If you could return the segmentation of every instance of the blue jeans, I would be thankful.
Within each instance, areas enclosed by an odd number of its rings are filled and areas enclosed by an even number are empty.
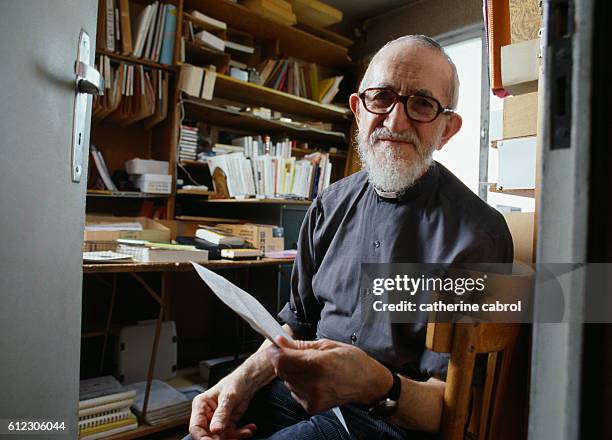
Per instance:
[[[350,436],[331,410],[312,416],[307,413],[298,402],[294,400],[281,380],[276,379],[255,395],[239,426],[249,423],[255,423],[257,427],[252,438],[260,440],[406,440],[418,440],[435,439],[435,436],[417,432],[409,431],[387,422],[373,419],[367,415],[367,408],[356,405],[345,405],[340,408],[350,431]],[[189,435],[182,440],[192,440]]]

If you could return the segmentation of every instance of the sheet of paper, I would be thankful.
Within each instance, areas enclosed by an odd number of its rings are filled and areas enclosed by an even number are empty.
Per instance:
[[[191,262],[197,273],[216,295],[219,299],[249,323],[253,329],[274,343],[274,339],[280,334],[290,341],[294,340],[291,337],[257,299],[216,273],[194,262]],[[343,416],[338,407],[332,409],[332,410],[348,433],[349,431]]]

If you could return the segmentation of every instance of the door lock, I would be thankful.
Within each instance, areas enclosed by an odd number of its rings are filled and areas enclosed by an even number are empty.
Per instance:
[[[90,36],[83,30],[80,30],[75,67],[76,82],[75,87],[75,99],[73,119],[71,158],[71,173],[72,181],[76,183],[80,182],[83,171],[83,165],[85,129],[87,125],[87,109],[88,95],[103,95],[105,86],[104,81],[100,74],[94,67],[89,65],[91,50]]]

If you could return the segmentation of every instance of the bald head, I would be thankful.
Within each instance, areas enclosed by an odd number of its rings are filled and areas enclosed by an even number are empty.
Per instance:
[[[412,46],[416,45],[425,50],[432,51],[438,55],[440,59],[444,60],[444,65],[447,71],[445,87],[447,102],[443,103],[453,109],[457,107],[459,91],[459,81],[456,67],[453,62],[444,50],[441,45],[431,38],[423,35],[407,35],[398,38],[387,43],[373,56],[369,63],[359,87],[359,93],[371,86],[375,69],[386,69],[389,62],[400,63],[415,63],[415,59],[403,57],[404,49],[408,49]]]

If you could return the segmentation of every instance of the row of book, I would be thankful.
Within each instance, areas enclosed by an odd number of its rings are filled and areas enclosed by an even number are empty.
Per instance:
[[[234,153],[211,157],[207,159],[216,192],[223,194],[227,187],[228,197],[246,197],[250,196],[273,197],[294,197],[308,199],[312,199],[330,184],[332,166],[327,153],[314,152],[299,160],[294,157],[285,157],[265,155],[246,158],[243,153]],[[224,181],[220,181],[216,177],[219,173],[224,177]],[[218,168],[221,173],[215,172]]]
[[[92,440],[107,437],[138,428],[137,415],[142,416],[143,412],[146,382],[139,382],[127,385],[122,385],[112,376],[104,376],[80,381],[79,392],[79,439],[84,440]],[[146,414],[143,420],[153,426],[188,417],[191,411],[191,404],[194,397],[206,390],[198,384],[180,388],[175,388],[161,380],[152,380]]]
[[[269,136],[243,136],[232,139],[232,145],[235,146],[241,147],[246,158],[268,155],[287,158],[291,156],[292,148],[296,146],[296,140],[285,139],[278,141],[271,141]]]
[[[178,160],[197,160],[198,144],[198,131],[197,127],[193,127],[185,125],[181,125],[180,132],[180,136],[178,148]]]
[[[100,0],[98,11],[98,26],[97,47],[110,52],[117,52],[127,55],[145,59],[163,64],[173,64],[175,37],[177,22],[177,9],[175,5],[162,3],[158,1],[147,5],[127,0]]]
[[[265,86],[299,96],[324,103],[331,103],[338,92],[340,84],[344,77],[341,75],[319,80],[318,68],[316,64],[312,63],[308,63],[292,58],[283,58],[281,59],[268,59],[261,63],[259,67],[261,83]]]
[[[106,120],[124,125],[140,122],[148,129],[163,121],[166,117],[168,112],[169,91],[169,74],[161,70],[112,60],[108,56],[100,55],[96,64],[105,81],[105,93],[94,97],[92,116],[94,121]]]
[[[97,378],[80,381],[79,394],[79,438],[83,440],[90,440],[101,438],[136,429],[138,425],[136,417],[129,408],[135,403],[136,391],[126,389],[111,375]]]

